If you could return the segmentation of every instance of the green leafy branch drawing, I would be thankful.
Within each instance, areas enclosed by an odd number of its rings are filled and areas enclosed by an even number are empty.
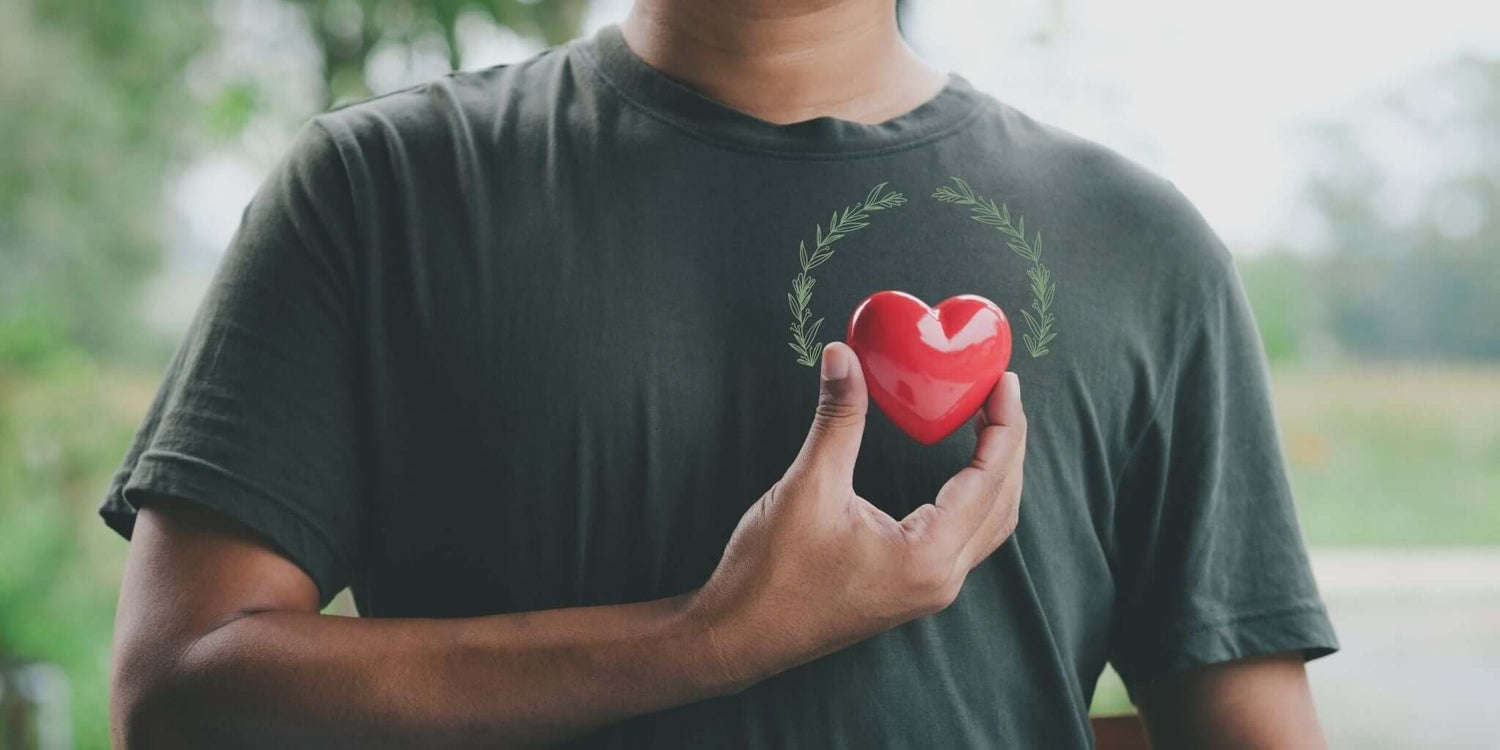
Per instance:
[[[1022,308],[1021,312],[1027,323],[1028,332],[1022,337],[1031,357],[1037,358],[1049,353],[1048,346],[1058,335],[1053,328],[1055,317],[1051,311],[1056,289],[1050,271],[1041,260],[1042,238],[1040,231],[1036,232],[1034,242],[1027,243],[1023,216],[1018,215],[1014,225],[1007,206],[1002,204],[997,207],[994,201],[975,194],[971,187],[962,179],[956,176],[951,178],[956,185],[939,187],[932,196],[943,202],[969,206],[972,219],[1006,234],[1008,247],[1019,256],[1031,262],[1032,266],[1027,272],[1033,294],[1030,310]]]
[[[868,226],[868,213],[900,206],[907,201],[900,192],[881,192],[888,183],[882,182],[874,187],[864,200],[833,213],[826,235],[820,225],[815,225],[815,247],[810,255],[807,250],[805,240],[799,242],[800,273],[793,279],[788,299],[793,321],[789,328],[793,338],[788,344],[797,354],[797,363],[810,367],[818,363],[823,345],[816,337],[824,318],[809,322],[812,290],[816,280],[809,272],[831,258],[833,254],[833,243],[848,234]]]

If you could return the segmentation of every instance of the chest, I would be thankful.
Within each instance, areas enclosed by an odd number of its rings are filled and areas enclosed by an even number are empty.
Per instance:
[[[475,206],[434,206],[395,251],[409,271],[388,275],[379,371],[392,373],[377,390],[377,432],[384,435],[378,519],[400,518],[384,541],[417,570],[455,556],[500,591],[483,611],[653,597],[696,585],[710,572],[739,516],[785,470],[802,443],[817,404],[817,348],[842,337],[851,311],[865,296],[882,289],[903,289],[933,304],[963,292],[987,296],[1010,314],[1017,339],[1011,368],[1021,374],[1036,439],[1027,456],[1024,525],[1039,543],[1034,554],[1058,558],[1053,567],[1080,565],[1068,546],[1085,545],[1092,576],[1102,568],[1096,530],[1105,457],[1090,446],[1094,408],[1061,340],[1056,286],[1042,237],[1047,223],[952,187],[942,165],[893,178],[868,169],[825,169],[804,179],[756,173],[566,182],[522,207],[514,191],[496,191],[490,216]],[[931,498],[972,455],[974,436],[966,427],[933,446],[917,445],[872,407],[855,476],[855,490],[898,518]],[[444,476],[441,494],[412,478]],[[434,602],[449,601],[448,593],[432,590]],[[419,501],[422,521],[408,510]]]

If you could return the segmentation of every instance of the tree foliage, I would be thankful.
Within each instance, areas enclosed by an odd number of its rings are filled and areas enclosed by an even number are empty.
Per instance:
[[[365,81],[365,62],[381,43],[395,43],[416,46],[431,40],[443,49],[453,70],[459,68],[461,51],[456,33],[461,15],[472,12],[484,14],[500,25],[550,44],[563,43],[578,34],[588,0],[419,0],[292,0],[307,10],[311,29],[323,57],[329,102],[359,98],[372,94]]]
[[[185,99],[173,84],[177,72],[202,43],[205,23],[192,6],[163,0],[57,3],[35,5],[24,0],[0,4],[0,112],[0,125],[0,265],[0,362],[31,358],[63,339],[100,352],[121,339],[139,282],[157,264],[162,228],[162,177],[170,151],[172,125],[184,115]]]
[[[1321,311],[1324,327],[1342,350],[1362,356],[1425,359],[1500,360],[1500,212],[1500,59],[1462,57],[1413,77],[1341,119],[1318,128],[1313,174],[1304,188],[1307,201],[1321,219],[1326,257],[1311,266],[1312,285],[1323,297],[1312,309]]]
[[[196,99],[184,82],[190,62],[214,46],[222,30],[213,15],[235,3],[183,3],[172,0],[17,0],[0,4],[0,112],[0,135],[7,147],[0,151],[0,268],[0,364],[33,361],[60,346],[77,346],[98,355],[118,356],[136,349],[138,322],[134,314],[143,282],[158,265],[166,238],[165,179],[171,164],[197,156],[190,147],[203,133],[232,138],[251,118],[261,96],[242,81],[231,81],[207,102]],[[305,11],[306,30],[322,58],[328,104],[372,94],[365,80],[366,61],[382,45],[422,45],[436,41],[453,67],[459,63],[458,24],[465,13],[477,13],[519,33],[556,44],[577,34],[588,0],[261,0],[263,5],[293,5]]]

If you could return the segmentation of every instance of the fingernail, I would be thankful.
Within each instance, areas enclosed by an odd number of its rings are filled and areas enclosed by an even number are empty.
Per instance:
[[[841,380],[849,375],[849,366],[848,355],[840,354],[835,356],[831,353],[838,347],[825,346],[821,362],[821,373],[824,380]]]

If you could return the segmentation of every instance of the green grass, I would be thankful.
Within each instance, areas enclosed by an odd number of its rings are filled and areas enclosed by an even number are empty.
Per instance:
[[[1106,667],[1097,684],[1093,701],[1090,710],[1091,715],[1111,715],[1135,712],[1135,708],[1130,702],[1123,683],[1112,667]]]
[[[1305,536],[1310,546],[1377,546],[1500,545],[1500,367],[1427,370],[1375,365],[1324,371],[1289,369],[1273,372],[1279,422]]]

